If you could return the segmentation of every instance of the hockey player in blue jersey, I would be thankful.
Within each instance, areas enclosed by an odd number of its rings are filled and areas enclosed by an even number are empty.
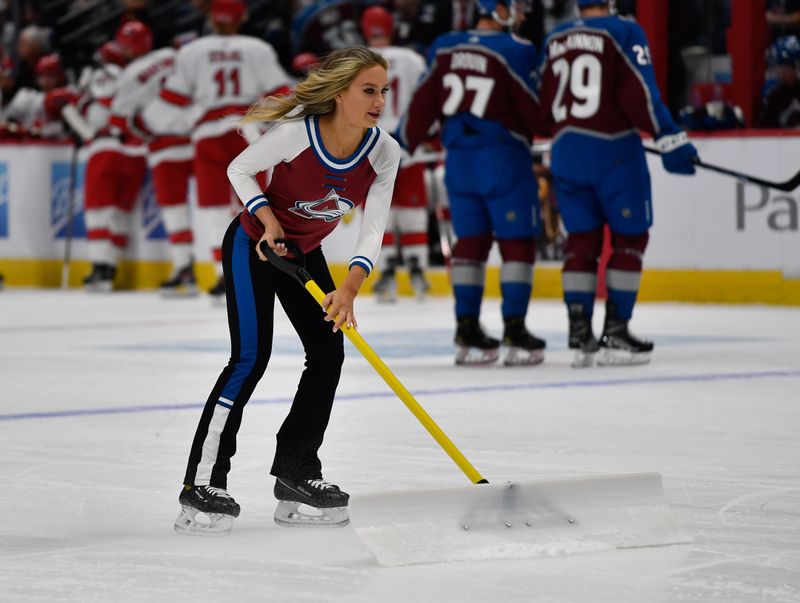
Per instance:
[[[505,31],[515,22],[513,5],[493,0],[478,0],[480,16],[475,28],[464,32],[451,32],[436,39],[429,50],[427,71],[421,79],[400,129],[400,137],[411,152],[428,137],[432,126],[439,122],[442,143],[446,149],[445,179],[457,243],[453,248],[451,277],[455,296],[457,364],[491,363],[498,359],[500,342],[484,333],[479,321],[485,275],[485,266],[492,243],[497,239],[503,262],[500,273],[504,326],[505,365],[536,364],[544,359],[545,342],[529,333],[524,324],[532,289],[535,240],[539,227],[537,184],[533,174],[530,148],[534,130],[538,128],[539,108],[532,78],[538,56],[533,46]]]
[[[646,36],[636,21],[611,14],[607,0],[577,0],[581,17],[556,27],[545,40],[539,72],[541,109],[553,136],[551,167],[557,199],[568,235],[562,281],[569,318],[568,346],[576,351],[573,366],[590,366],[596,359],[599,364],[641,364],[649,361],[653,343],[635,338],[628,329],[641,280],[642,260],[652,222],[650,179],[639,130],[654,136],[665,170],[679,174],[694,174],[697,152],[685,133],[678,129],[659,95]],[[605,224],[610,228],[612,253],[605,274],[608,295],[604,327],[599,343],[594,337],[591,324],[597,279],[598,260],[602,249]]]

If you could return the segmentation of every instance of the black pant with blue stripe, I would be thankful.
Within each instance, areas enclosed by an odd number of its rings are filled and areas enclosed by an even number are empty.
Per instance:
[[[222,248],[223,268],[227,291],[227,308],[231,339],[231,357],[208,398],[194,438],[184,482],[189,485],[209,485],[226,489],[231,456],[236,452],[236,435],[240,426],[244,407],[267,367],[272,348],[274,304],[276,295],[302,342],[306,356],[305,367],[289,413],[278,433],[275,458],[270,472],[274,475],[294,479],[321,479],[321,464],[318,453],[328,423],[344,357],[343,334],[332,332],[332,323],[324,321],[324,313],[316,300],[291,277],[258,258],[253,240],[245,233],[237,217],[226,232]],[[335,290],[335,285],[320,247],[306,255],[306,269],[325,293]]]

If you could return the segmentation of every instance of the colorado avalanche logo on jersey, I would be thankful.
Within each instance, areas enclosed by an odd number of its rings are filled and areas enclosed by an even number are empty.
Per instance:
[[[322,220],[326,222],[332,222],[338,220],[355,207],[355,204],[350,200],[340,196],[334,189],[332,189],[324,198],[311,201],[296,201],[294,207],[288,208],[291,212],[304,218]]]

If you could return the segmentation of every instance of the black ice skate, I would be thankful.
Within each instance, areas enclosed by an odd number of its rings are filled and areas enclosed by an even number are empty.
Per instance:
[[[395,273],[397,262],[396,258],[388,258],[385,269],[382,271],[381,276],[373,287],[373,292],[378,303],[393,303],[397,301],[397,287]]]
[[[225,306],[227,301],[226,294],[226,286],[224,276],[220,275],[217,282],[208,292],[213,305],[218,306]]]
[[[167,280],[160,284],[160,291],[162,296],[167,298],[182,297],[192,297],[198,295],[198,290],[192,263],[191,263],[175,271],[173,275]]]
[[[113,289],[113,281],[116,275],[116,267],[110,264],[98,263],[92,264],[92,270],[88,276],[83,281],[83,286],[87,291],[96,292],[111,292]]]
[[[477,316],[458,317],[455,341],[457,346],[456,365],[483,365],[493,363],[498,360],[500,341],[485,334]]]
[[[652,351],[654,346],[652,342],[638,339],[628,331],[628,321],[617,317],[613,304],[608,303],[604,329],[599,345],[600,351],[596,362],[602,366],[647,364],[650,360]]]
[[[350,522],[347,507],[350,494],[341,491],[338,486],[326,482],[321,479],[293,480],[285,478],[277,478],[274,488],[274,495],[279,502],[274,515],[275,524],[286,527],[344,527]]]
[[[221,536],[229,534],[232,528],[233,519],[239,516],[240,507],[225,489],[208,486],[184,486],[179,496],[181,511],[173,526],[178,533],[208,536]],[[208,521],[200,521],[197,517],[199,513],[205,515]]]
[[[430,284],[427,280],[421,267],[420,268],[418,257],[413,256],[408,259],[409,267],[410,282],[418,301],[423,301],[425,298],[430,288]]]
[[[507,349],[503,363],[507,366],[519,366],[540,364],[544,359],[544,351],[546,347],[546,342],[530,333],[525,326],[525,319],[522,315],[518,317],[508,317],[504,318],[505,325],[502,343]]]
[[[581,304],[570,304],[568,309],[569,321],[568,347],[575,351],[571,366],[575,368],[591,367],[594,363],[595,355],[599,348],[599,344],[593,333],[592,328],[591,321]]]

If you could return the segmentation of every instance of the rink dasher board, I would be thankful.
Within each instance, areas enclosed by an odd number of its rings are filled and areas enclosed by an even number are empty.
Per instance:
[[[382,566],[394,566],[454,561],[551,556],[606,551],[617,549],[692,543],[692,538],[679,527],[664,497],[661,474],[641,473],[510,483],[483,484],[445,489],[397,491],[355,496],[350,500],[350,516],[354,529],[367,549]]]

